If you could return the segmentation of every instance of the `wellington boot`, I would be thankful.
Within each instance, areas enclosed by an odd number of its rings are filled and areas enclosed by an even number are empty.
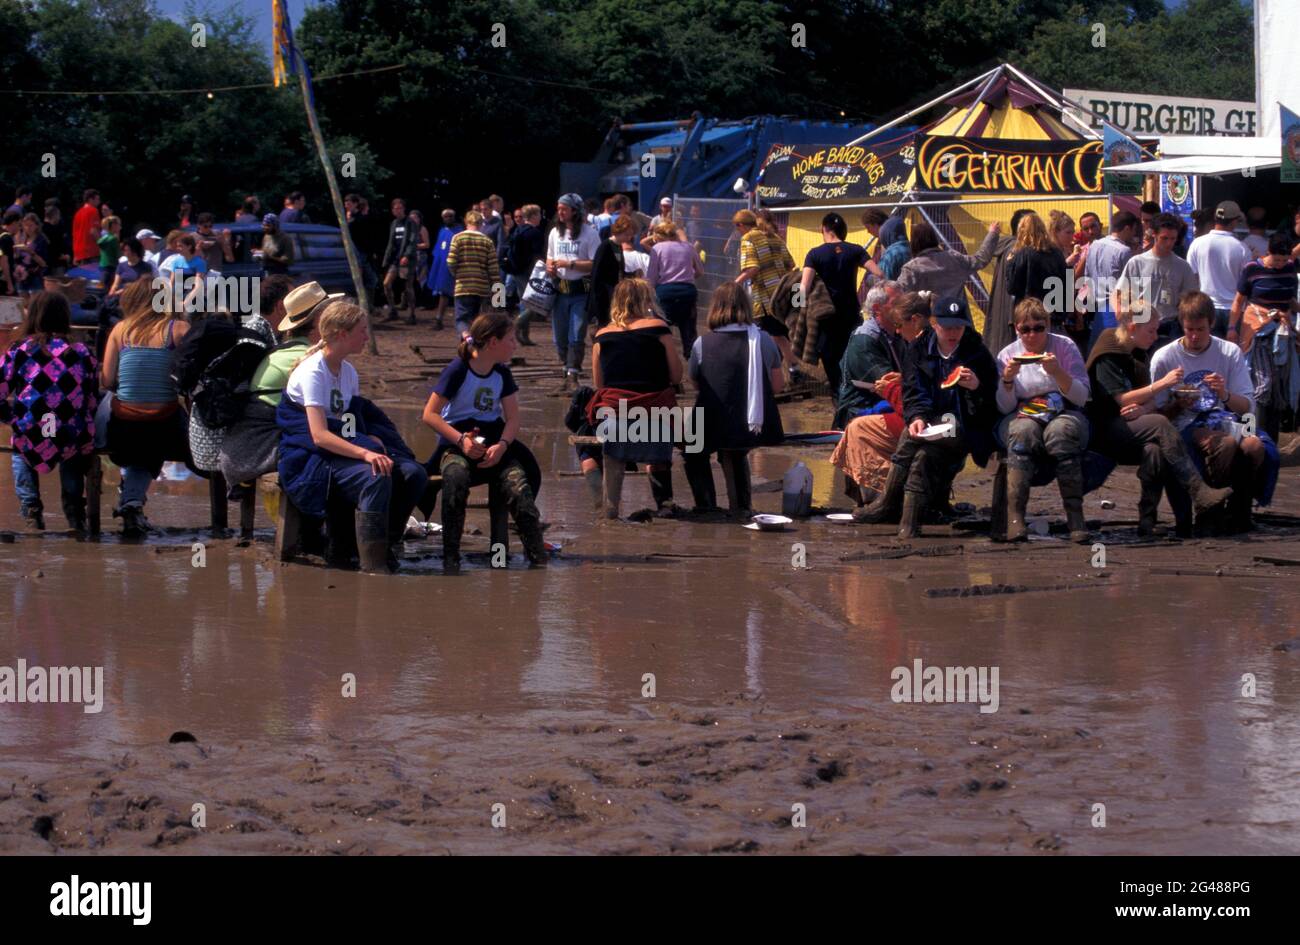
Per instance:
[[[358,511],[356,515],[356,537],[361,570],[370,573],[381,573],[390,571],[386,515],[382,513]]]
[[[921,517],[925,507],[925,498],[922,494],[913,492],[906,492],[903,498],[903,503],[899,523],[898,538],[903,539],[911,539],[921,536],[920,524]]]
[[[908,475],[907,469],[892,463],[885,484],[880,493],[873,502],[852,512],[854,521],[861,524],[898,523],[903,501],[903,491]]]
[[[1007,467],[1007,524],[1005,542],[1022,542],[1028,540],[1026,519],[1027,507],[1030,491],[1030,472],[1013,467]]]
[[[1070,542],[1080,544],[1087,544],[1091,538],[1083,511],[1083,501],[1084,489],[1081,463],[1077,460],[1058,461],[1057,478],[1058,486],[1066,514]]]

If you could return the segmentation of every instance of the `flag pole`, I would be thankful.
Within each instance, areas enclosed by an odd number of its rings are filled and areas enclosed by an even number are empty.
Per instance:
[[[308,84],[307,69],[299,69],[300,86],[309,127],[324,170],[333,205],[339,224],[344,248],[357,299],[364,313],[368,339],[368,352],[373,355],[379,354],[370,318],[371,312],[370,299],[365,287],[360,264],[350,232],[341,194],[319,125]]]

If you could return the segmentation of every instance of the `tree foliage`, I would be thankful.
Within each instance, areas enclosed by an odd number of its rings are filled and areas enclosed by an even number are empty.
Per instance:
[[[311,7],[294,32],[315,77],[319,113],[333,160],[354,154],[357,176],[340,184],[379,200],[401,193],[429,212],[500,191],[510,203],[552,200],[560,161],[588,160],[613,121],[682,119],[693,113],[731,118],[767,113],[822,119],[883,120],[1000,61],[1011,61],[1050,85],[1221,98],[1253,99],[1253,40],[1250,5],[1236,0],[1191,0],[1171,11],[1159,0],[826,0],[813,4],[763,0],[659,0],[645,4],[616,0],[330,0]],[[257,192],[271,206],[286,189],[304,189],[319,220],[329,217],[323,175],[307,132],[297,86],[161,96],[32,96],[12,90],[151,90],[232,86],[269,81],[268,42],[240,12],[191,11],[183,20],[207,25],[206,47],[195,49],[187,26],[161,16],[148,0],[0,0],[0,95],[6,103],[6,148],[0,150],[0,186],[26,181],[74,206],[82,187],[97,186],[128,218],[165,226],[182,191],[225,216],[244,192]],[[40,178],[41,156],[56,155],[58,178]],[[1093,45],[1098,22],[1106,27],[1106,46]]]

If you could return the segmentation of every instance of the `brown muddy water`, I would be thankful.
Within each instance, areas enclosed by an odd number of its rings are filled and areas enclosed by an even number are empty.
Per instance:
[[[167,532],[145,544],[79,543],[63,534],[54,476],[44,482],[49,532],[23,532],[6,460],[0,464],[0,527],[18,532],[15,544],[0,544],[0,666],[103,666],[105,694],[98,714],[74,704],[0,704],[0,852],[355,853],[855,852],[872,853],[1300,853],[1300,666],[1298,569],[1256,561],[1256,556],[1300,559],[1300,523],[1271,523],[1246,540],[1134,543],[1135,494],[1123,473],[1088,501],[1089,517],[1105,521],[1106,568],[1093,567],[1094,550],[1049,538],[1010,550],[975,534],[934,527],[909,547],[943,554],[890,558],[892,529],[800,521],[783,534],[752,533],[732,523],[673,521],[594,527],[583,483],[561,425],[563,400],[534,396],[525,400],[524,427],[547,473],[539,505],[561,550],[547,571],[525,571],[515,538],[509,571],[488,568],[485,536],[467,537],[471,565],[459,579],[441,576],[438,540],[408,543],[401,575],[370,576],[272,560],[270,507],[262,507],[251,546],[207,533],[205,483],[156,483],[148,513]],[[892,702],[894,667],[997,667],[998,711],[982,714],[978,705]],[[755,460],[755,479],[777,480],[796,457],[814,468],[817,504],[845,509],[822,449],[769,450]],[[1050,588],[995,596],[942,596],[975,583]],[[987,505],[988,477],[976,471],[960,480],[958,498]],[[650,503],[646,478],[628,478],[624,514]],[[1296,513],[1295,470],[1284,470],[1277,511]],[[422,449],[415,409],[392,406]],[[1060,511],[1049,490],[1036,490],[1030,510]],[[758,509],[779,512],[779,493],[759,493]],[[193,541],[203,542],[207,566],[193,567]],[[486,511],[471,511],[470,526],[487,533]],[[116,472],[105,480],[105,509],[115,493]],[[355,678],[355,697],[343,695],[345,673]],[[799,543],[808,567],[791,567]],[[182,730],[197,741],[168,744]]]

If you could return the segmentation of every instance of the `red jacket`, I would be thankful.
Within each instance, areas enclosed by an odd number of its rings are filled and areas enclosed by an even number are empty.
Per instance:
[[[97,244],[100,234],[100,209],[84,203],[74,216],[72,230],[73,252],[73,262],[93,258],[97,261],[99,257],[99,249]]]

